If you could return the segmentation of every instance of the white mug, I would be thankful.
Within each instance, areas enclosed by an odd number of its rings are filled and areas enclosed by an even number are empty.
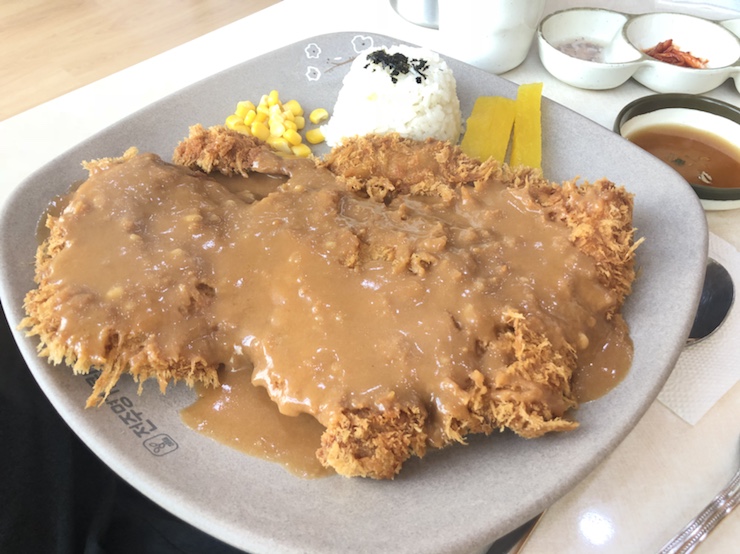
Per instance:
[[[545,7],[545,0],[438,0],[438,27],[440,50],[445,54],[495,74],[503,73],[520,65],[527,56],[534,38],[536,30]]]

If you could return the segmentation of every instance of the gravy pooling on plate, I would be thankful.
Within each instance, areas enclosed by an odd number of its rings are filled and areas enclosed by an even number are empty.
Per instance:
[[[84,372],[92,365],[104,369],[91,402],[97,404],[124,371],[139,379],[156,378],[163,388],[173,378],[214,385],[234,371],[251,371],[251,383],[263,387],[283,415],[309,414],[325,428],[317,447],[319,461],[343,474],[391,479],[407,457],[463,440],[466,434],[509,428],[527,438],[577,427],[567,412],[577,405],[573,371],[581,400],[596,397],[618,382],[630,366],[632,350],[628,330],[618,311],[632,281],[631,197],[610,183],[553,186],[532,172],[473,162],[448,144],[385,137],[370,144],[375,159],[364,157],[366,142],[346,144],[318,168],[312,160],[284,159],[250,145],[251,169],[289,176],[280,180],[251,173],[247,180],[221,182],[143,153],[89,164],[92,176],[74,193],[58,218],[50,218],[51,236],[39,249],[37,272],[39,287],[27,295],[25,326],[41,336],[44,354]],[[376,166],[368,178],[361,163],[342,164],[357,154]],[[609,246],[619,249],[619,263],[592,253]],[[392,191],[387,182],[398,171],[407,179],[418,173],[416,185],[398,179]],[[206,413],[195,428],[217,421]],[[250,405],[233,412],[252,419]],[[606,224],[611,245],[599,234]],[[594,374],[607,380],[595,385]]]

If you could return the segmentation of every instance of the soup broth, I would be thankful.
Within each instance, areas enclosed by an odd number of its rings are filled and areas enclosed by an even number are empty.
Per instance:
[[[740,185],[740,150],[730,142],[717,135],[684,125],[667,124],[640,129],[626,137],[631,141],[672,167],[691,184],[725,188],[734,188]]]

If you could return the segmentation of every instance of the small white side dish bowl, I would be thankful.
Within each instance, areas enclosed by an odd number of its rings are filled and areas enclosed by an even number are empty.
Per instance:
[[[710,134],[720,137],[734,146],[740,151],[740,108],[725,102],[708,97],[685,94],[656,94],[637,99],[625,106],[618,115],[614,124],[614,131],[627,139],[646,129],[669,125],[678,125],[695,129],[701,134]],[[737,177],[737,186],[729,188],[712,187],[696,182],[689,183],[698,196],[705,210],[710,211],[740,208],[740,173]]]
[[[554,76],[565,83],[581,88],[599,90],[614,88],[624,83],[631,77],[655,92],[701,94],[717,87],[729,78],[735,78],[736,86],[740,91],[740,20],[717,22],[689,15],[663,12],[634,15],[596,8],[575,8],[555,12],[544,18],[538,28],[538,46],[540,58],[545,68]],[[669,39],[681,50],[708,61],[705,68],[683,67],[654,59],[643,52]],[[601,51],[597,59],[584,59],[567,47],[575,42],[596,44]]]
[[[623,29],[624,39],[641,52],[669,39],[682,51],[707,61],[705,69],[682,67],[659,61],[643,54],[644,63],[640,64],[633,76],[639,82],[650,89],[660,92],[682,92],[698,94],[714,89],[720,85],[732,75],[737,75],[740,68],[732,67],[740,58],[740,40],[726,28],[703,18],[673,13],[650,13],[629,18]]]
[[[635,73],[635,66],[630,63],[640,59],[640,54],[630,47],[618,49],[609,47],[619,36],[629,17],[624,14],[612,11],[592,8],[582,8],[556,12],[544,18],[539,27],[537,36],[539,53],[542,63],[549,72],[558,79],[575,87],[598,90],[615,88],[625,82]],[[587,47],[593,45],[596,56],[589,60],[567,53],[569,48]]]

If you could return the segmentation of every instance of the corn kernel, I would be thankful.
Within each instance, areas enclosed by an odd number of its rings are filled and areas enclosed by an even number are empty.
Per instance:
[[[291,150],[293,154],[299,157],[306,158],[310,156],[312,152],[310,148],[305,144],[299,144],[291,147]]]
[[[251,131],[252,135],[262,140],[266,141],[270,136],[270,131],[268,127],[264,123],[259,121],[255,121],[251,126]]]
[[[295,146],[302,142],[302,138],[300,134],[296,131],[291,129],[286,129],[282,136],[292,145]]]
[[[191,213],[189,214],[188,214],[183,217],[183,221],[187,223],[201,223],[203,220],[203,216],[199,213]]]
[[[312,144],[318,144],[324,141],[325,138],[320,128],[316,128],[310,130],[305,133],[306,140]]]
[[[236,115],[243,119],[250,110],[254,110],[255,108],[254,104],[249,101],[239,101],[237,105],[235,112]]]
[[[309,116],[309,120],[314,124],[318,124],[323,122],[328,119],[328,113],[326,109],[321,108],[317,108],[312,111]]]
[[[280,152],[288,153],[292,153],[290,146],[287,140],[282,137],[270,136],[266,141],[272,148]]]
[[[295,100],[291,100],[283,104],[284,109],[291,113],[295,116],[302,116],[304,112],[302,107],[301,107],[300,103]]]
[[[124,289],[120,286],[114,286],[107,291],[106,296],[109,299],[114,300],[121,299],[124,294]]]
[[[278,114],[270,114],[267,121],[269,125],[283,124],[283,117]]]
[[[261,96],[257,105],[249,100],[238,101],[234,113],[227,117],[225,124],[228,128],[245,134],[254,136],[266,142],[280,155],[307,157],[312,154],[310,146],[304,143],[304,139],[313,144],[317,144],[325,140],[322,132],[318,129],[314,129],[306,133],[305,137],[301,135],[306,125],[306,118],[303,107],[295,98],[282,104],[277,90],[273,89],[268,93]],[[329,116],[327,110],[320,108],[312,111],[309,117],[312,123],[318,124],[327,120]]]
[[[255,109],[250,109],[246,114],[243,121],[245,125],[249,126],[250,125],[255,121],[257,114],[257,113]]]
[[[239,123],[243,123],[242,119],[238,116],[235,114],[231,114],[233,115],[230,115],[226,118],[225,123],[226,127],[233,130],[235,126]]]
[[[277,120],[271,120],[269,124],[270,133],[272,136],[279,137],[283,136],[286,130],[282,122]]]

